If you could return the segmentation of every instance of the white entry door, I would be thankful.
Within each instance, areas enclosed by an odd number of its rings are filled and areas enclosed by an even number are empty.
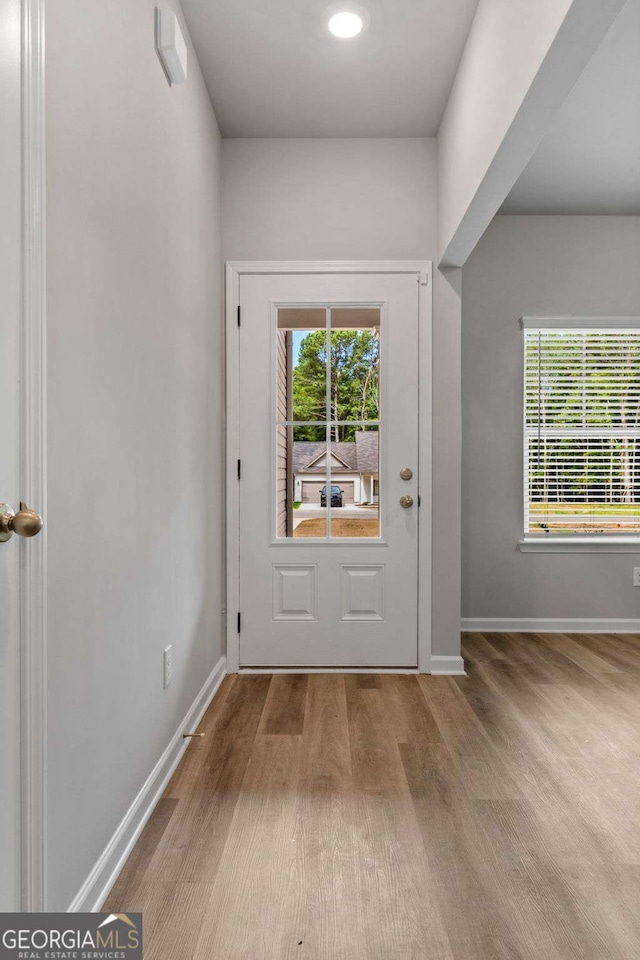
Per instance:
[[[239,368],[236,382],[238,411],[239,613],[239,667],[416,667],[418,642],[419,414],[419,331],[420,273],[241,274],[239,282]]]

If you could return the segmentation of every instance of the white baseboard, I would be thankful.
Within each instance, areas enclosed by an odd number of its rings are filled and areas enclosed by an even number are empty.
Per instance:
[[[182,738],[183,731],[195,730],[226,674],[226,658],[222,656],[207,679],[192,705],[101,855],[69,907],[67,912],[93,912],[98,911],[115,882],[127,858],[158,802],[187,747],[187,742]]]
[[[640,633],[640,619],[555,619],[521,618],[512,619],[506,618],[463,618],[461,622],[461,629],[465,632],[502,632],[563,633]]]
[[[462,676],[466,675],[464,663],[462,656],[450,656],[432,655],[430,659],[430,668],[428,672],[433,675],[443,675]]]

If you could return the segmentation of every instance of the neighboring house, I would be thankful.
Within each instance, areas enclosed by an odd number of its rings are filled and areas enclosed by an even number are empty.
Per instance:
[[[331,483],[343,489],[343,504],[378,503],[378,431],[358,431],[355,441],[331,443]],[[294,500],[314,504],[320,504],[320,491],[327,482],[327,443],[298,441],[293,443]]]

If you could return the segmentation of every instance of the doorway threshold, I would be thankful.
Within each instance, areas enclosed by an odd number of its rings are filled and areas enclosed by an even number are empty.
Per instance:
[[[415,674],[419,672],[417,666],[388,666],[384,667],[376,666],[323,666],[302,665],[298,666],[241,666],[238,671],[241,674],[276,674],[313,673],[376,674]]]

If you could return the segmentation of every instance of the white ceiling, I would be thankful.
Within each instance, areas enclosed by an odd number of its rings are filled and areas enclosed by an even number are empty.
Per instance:
[[[553,124],[502,207],[500,213],[567,214],[640,214],[640,0],[628,0],[559,112]]]
[[[354,40],[337,40],[324,27],[322,15],[331,0],[181,0],[223,137],[435,137],[477,5],[477,0],[360,0],[370,14],[370,26]]]

